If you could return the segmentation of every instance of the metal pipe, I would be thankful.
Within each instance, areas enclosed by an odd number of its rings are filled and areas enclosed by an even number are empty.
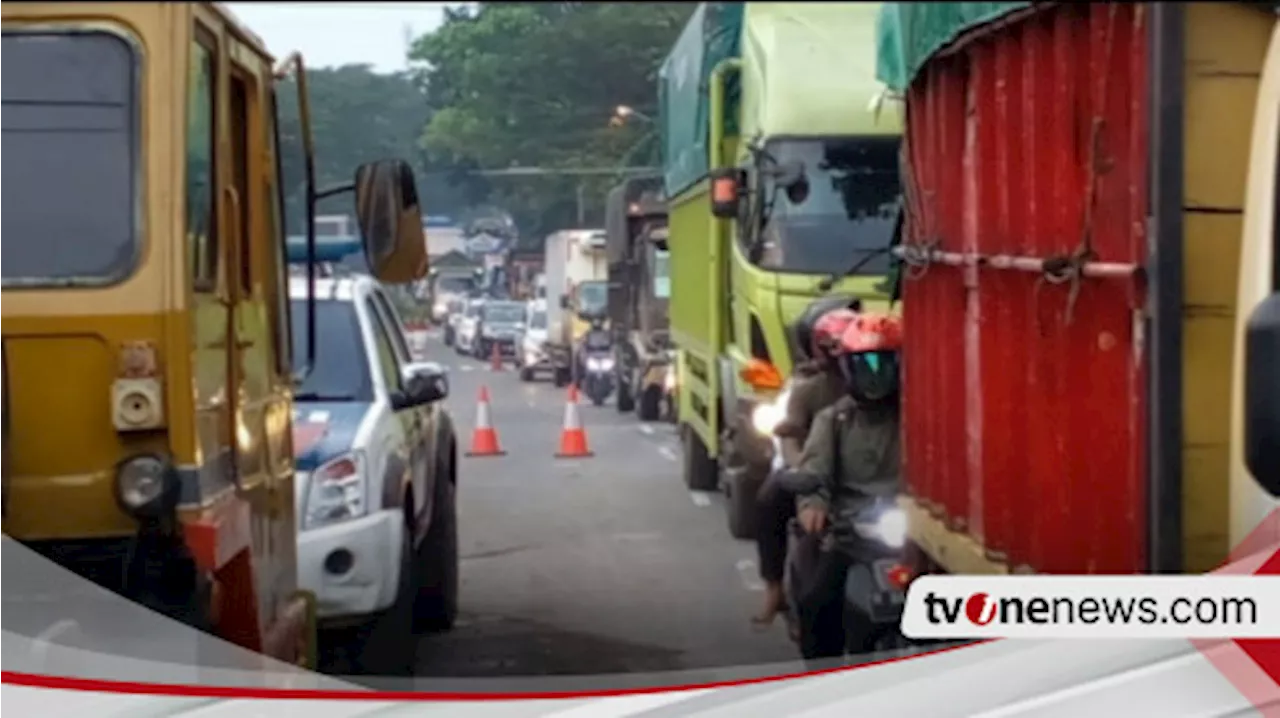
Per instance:
[[[987,255],[936,250],[925,250],[903,246],[893,248],[892,253],[897,257],[904,260],[919,258],[929,262],[950,266],[984,266],[996,269],[1005,269],[1035,273],[1045,273],[1048,259],[1042,258],[1007,255]],[[1081,267],[1081,274],[1086,277],[1127,279],[1141,275],[1144,271],[1142,266],[1134,263],[1099,262],[1086,262]]]

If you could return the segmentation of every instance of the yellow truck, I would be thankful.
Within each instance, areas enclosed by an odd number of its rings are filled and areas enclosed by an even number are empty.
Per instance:
[[[294,452],[291,429],[294,384],[276,102],[277,78],[292,76],[300,96],[310,251],[314,259],[316,200],[352,190],[369,270],[384,281],[402,283],[422,276],[427,268],[419,201],[408,164],[391,160],[360,166],[349,185],[325,190],[315,187],[303,61],[294,55],[276,68],[262,41],[215,3],[36,3],[3,6],[5,165],[12,177],[5,185],[3,292],[4,532],[13,539],[133,600],[255,651],[288,661],[311,662],[315,655],[313,597],[298,591],[295,552]],[[313,291],[307,322],[315,327]],[[311,341],[303,370],[315,359]]]
[[[669,215],[671,337],[678,349],[676,387],[686,484],[694,490],[726,490],[730,533],[745,539],[754,533],[754,497],[770,465],[773,403],[795,360],[788,326],[817,296],[845,295],[871,308],[888,302],[883,282],[889,263],[888,248],[897,216],[900,121],[894,113],[876,111],[882,88],[874,77],[876,3],[701,3],[661,67],[659,80],[664,186]]]

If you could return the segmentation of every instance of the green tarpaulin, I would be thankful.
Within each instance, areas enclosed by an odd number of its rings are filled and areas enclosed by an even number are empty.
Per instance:
[[[910,84],[929,57],[972,28],[992,21],[1013,12],[1031,6],[1031,2],[926,2],[914,3],[892,2],[885,3],[880,12],[877,25],[877,78],[894,90],[903,90]]]
[[[724,59],[738,57],[743,13],[743,3],[707,2],[699,5],[660,68],[658,79],[662,160],[666,193],[673,197],[707,174],[709,132],[707,92],[711,71]],[[736,106],[736,85],[731,82],[728,87],[727,105]]]

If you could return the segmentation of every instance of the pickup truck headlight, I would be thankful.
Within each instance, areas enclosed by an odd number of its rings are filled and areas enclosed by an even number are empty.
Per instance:
[[[788,388],[776,397],[773,401],[761,403],[754,408],[751,418],[753,426],[758,433],[764,436],[772,436],[774,431],[786,416],[786,408],[789,401],[790,389]]]
[[[367,487],[364,452],[354,451],[332,459],[311,474],[304,518],[304,529],[315,528],[365,516],[367,512]]]
[[[611,357],[591,357],[586,360],[586,366],[589,371],[611,371],[615,365],[615,360]]]

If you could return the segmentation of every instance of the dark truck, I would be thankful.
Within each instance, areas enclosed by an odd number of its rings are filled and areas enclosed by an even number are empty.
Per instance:
[[[606,223],[609,294],[608,313],[615,340],[617,387],[616,406],[620,412],[636,411],[642,421],[674,418],[674,352],[670,342],[668,314],[669,279],[667,259],[667,210],[662,195],[662,178],[658,175],[629,178],[611,190],[606,202]]]

